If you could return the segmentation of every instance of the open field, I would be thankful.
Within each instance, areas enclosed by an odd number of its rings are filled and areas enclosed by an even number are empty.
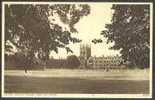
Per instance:
[[[71,78],[46,78],[28,77],[10,76],[6,76],[5,83],[5,92],[8,93],[78,93],[101,94],[107,93],[111,94],[139,94],[148,94],[149,92],[149,82],[144,80],[140,81],[124,80],[98,80],[96,81],[87,79]]]
[[[75,70],[65,69],[51,69],[49,70],[47,69],[43,71],[27,71],[29,72],[25,74],[23,70],[6,70],[5,73],[5,86],[4,88],[6,93],[78,93],[99,94],[149,94],[149,71],[147,70],[122,70],[120,71],[116,70],[105,72],[107,71],[99,70],[84,70],[78,69],[80,70],[74,69]]]

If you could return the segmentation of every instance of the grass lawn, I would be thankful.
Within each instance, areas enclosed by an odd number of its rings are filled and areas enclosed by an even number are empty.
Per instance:
[[[18,76],[9,76],[5,75],[5,88],[4,86],[5,93],[79,93],[98,94],[139,94],[143,93],[145,94],[149,94],[149,80],[106,80],[102,79],[98,80],[95,81],[95,79],[93,80],[77,78],[65,77],[36,77]]]

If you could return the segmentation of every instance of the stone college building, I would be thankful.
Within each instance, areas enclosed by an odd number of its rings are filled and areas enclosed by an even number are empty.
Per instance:
[[[99,68],[106,69],[121,69],[126,67],[122,65],[125,63],[124,62],[122,58],[121,57],[117,55],[118,56],[109,56],[105,57],[103,56],[99,57],[95,57],[91,56],[91,45],[86,44],[82,44],[81,46],[80,44],[80,55],[79,57],[81,65],[79,66],[82,68],[90,68],[95,69]]]

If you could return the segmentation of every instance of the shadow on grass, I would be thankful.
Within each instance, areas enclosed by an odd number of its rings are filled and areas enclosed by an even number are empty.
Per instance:
[[[5,93],[76,93],[99,94],[149,94],[149,81],[142,80],[142,81],[123,80],[96,80],[92,80],[76,78],[45,78],[35,77],[17,76],[5,76],[5,88],[4,86]]]

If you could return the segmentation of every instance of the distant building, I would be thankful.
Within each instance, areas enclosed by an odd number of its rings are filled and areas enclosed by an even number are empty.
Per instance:
[[[119,56],[110,56],[106,57],[102,56],[104,57],[91,57],[87,60],[87,64],[89,68],[95,68],[93,69],[97,68],[110,69],[116,69],[125,67],[123,66],[122,66],[124,62],[122,58]]]
[[[84,44],[80,45],[80,55],[79,57],[81,65],[80,67],[83,68],[92,68],[96,69],[96,68],[111,69],[115,69],[122,68],[125,66],[120,66],[124,64],[124,62],[123,60],[120,56],[116,55],[118,56],[113,56],[103,57],[105,56],[99,57],[92,57],[91,54],[91,46],[87,44]]]
[[[79,66],[82,68],[86,68],[87,66],[87,61],[91,56],[91,46],[87,44],[81,44],[80,47],[80,56],[79,57],[81,65]]]

